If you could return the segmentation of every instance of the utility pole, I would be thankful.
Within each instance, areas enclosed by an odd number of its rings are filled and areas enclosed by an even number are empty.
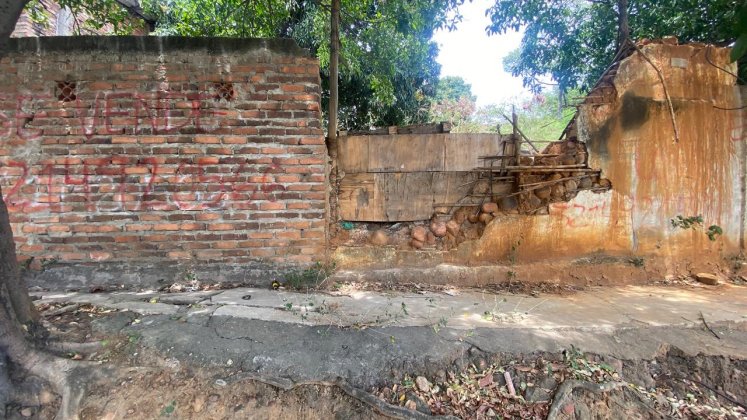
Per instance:
[[[339,51],[339,28],[340,0],[332,0],[331,13],[330,55],[329,74],[329,85],[330,91],[328,116],[329,120],[328,131],[329,144],[336,145],[338,124],[337,120],[338,114],[338,75]]]

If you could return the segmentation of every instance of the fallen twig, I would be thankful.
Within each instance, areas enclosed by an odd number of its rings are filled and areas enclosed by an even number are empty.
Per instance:
[[[721,337],[710,327],[706,321],[702,312],[701,310],[700,314],[700,318],[705,326],[717,339],[721,339]]]
[[[671,98],[668,92],[667,86],[662,73],[645,53],[641,49],[635,42],[629,41],[633,45],[636,50],[652,67],[656,72],[662,84],[669,110],[673,128],[674,132],[675,142],[678,143],[679,141],[679,131],[677,127],[676,119]]]
[[[508,371],[504,371],[504,376],[509,393],[512,397],[515,397],[516,395],[515,389],[512,380],[510,373]]]
[[[730,402],[747,410],[747,405],[740,402],[719,391],[707,384],[700,381],[694,379],[686,378],[679,377],[678,380],[688,385],[687,381],[693,382],[697,384],[701,385],[707,388],[715,394]]]

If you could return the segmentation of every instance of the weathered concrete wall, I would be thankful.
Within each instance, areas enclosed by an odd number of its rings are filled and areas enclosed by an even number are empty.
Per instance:
[[[712,65],[707,60],[736,74],[736,66],[728,61],[728,49],[705,48],[701,46],[650,44],[641,49],[661,71],[673,103],[679,135],[676,143],[662,83],[653,67],[637,52],[623,60],[614,81],[618,93],[611,103],[583,105],[579,111],[578,139],[588,145],[590,167],[602,168],[602,175],[611,180],[612,190],[605,193],[582,192],[571,202],[550,204],[549,215],[502,217],[489,225],[480,239],[464,246],[460,255],[470,261],[484,263],[504,260],[512,251],[519,260],[530,261],[556,257],[575,257],[594,252],[628,255],[651,255],[665,258],[701,258],[739,252],[744,231],[742,132],[743,112],[725,110],[740,107],[742,103],[734,77]],[[702,215],[705,227],[718,224],[723,230],[723,236],[711,242],[702,229],[685,230],[672,227],[669,220],[679,215],[686,217]]]
[[[185,261],[233,263],[259,262],[287,266],[323,259],[325,247],[326,150],[320,123],[319,62],[290,40],[130,37],[67,37],[11,40],[11,52],[0,63],[0,182],[9,208],[20,257],[65,262],[134,262],[156,268],[160,262]]]

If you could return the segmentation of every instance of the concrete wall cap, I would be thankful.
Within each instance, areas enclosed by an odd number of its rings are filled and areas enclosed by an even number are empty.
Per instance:
[[[308,50],[301,48],[292,38],[239,38],[217,37],[149,36],[56,36],[54,37],[38,37],[12,38],[8,40],[7,51],[21,53],[104,51],[115,53],[135,52],[148,53],[161,53],[167,51],[184,51],[205,50],[209,53],[213,54],[249,52],[267,50],[275,54],[308,57],[313,57]]]

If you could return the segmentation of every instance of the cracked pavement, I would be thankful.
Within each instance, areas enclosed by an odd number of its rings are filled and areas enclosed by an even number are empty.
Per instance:
[[[691,354],[724,355],[747,359],[747,288],[728,284],[715,287],[692,285],[675,287],[637,286],[592,289],[564,296],[544,295],[537,297],[456,289],[447,293],[354,292],[346,295],[331,293],[302,293],[254,288],[179,293],[141,292],[86,293],[34,292],[38,302],[86,303],[122,311],[118,316],[103,318],[95,327],[107,333],[121,333],[139,337],[141,344],[179,362],[236,368],[267,377],[281,378],[294,382],[343,378],[356,387],[367,388],[407,373],[437,375],[439,370],[464,367],[469,362],[506,353],[557,352],[574,345],[583,351],[628,360],[650,360],[670,345]],[[719,340],[705,328],[701,315],[719,336]]]

